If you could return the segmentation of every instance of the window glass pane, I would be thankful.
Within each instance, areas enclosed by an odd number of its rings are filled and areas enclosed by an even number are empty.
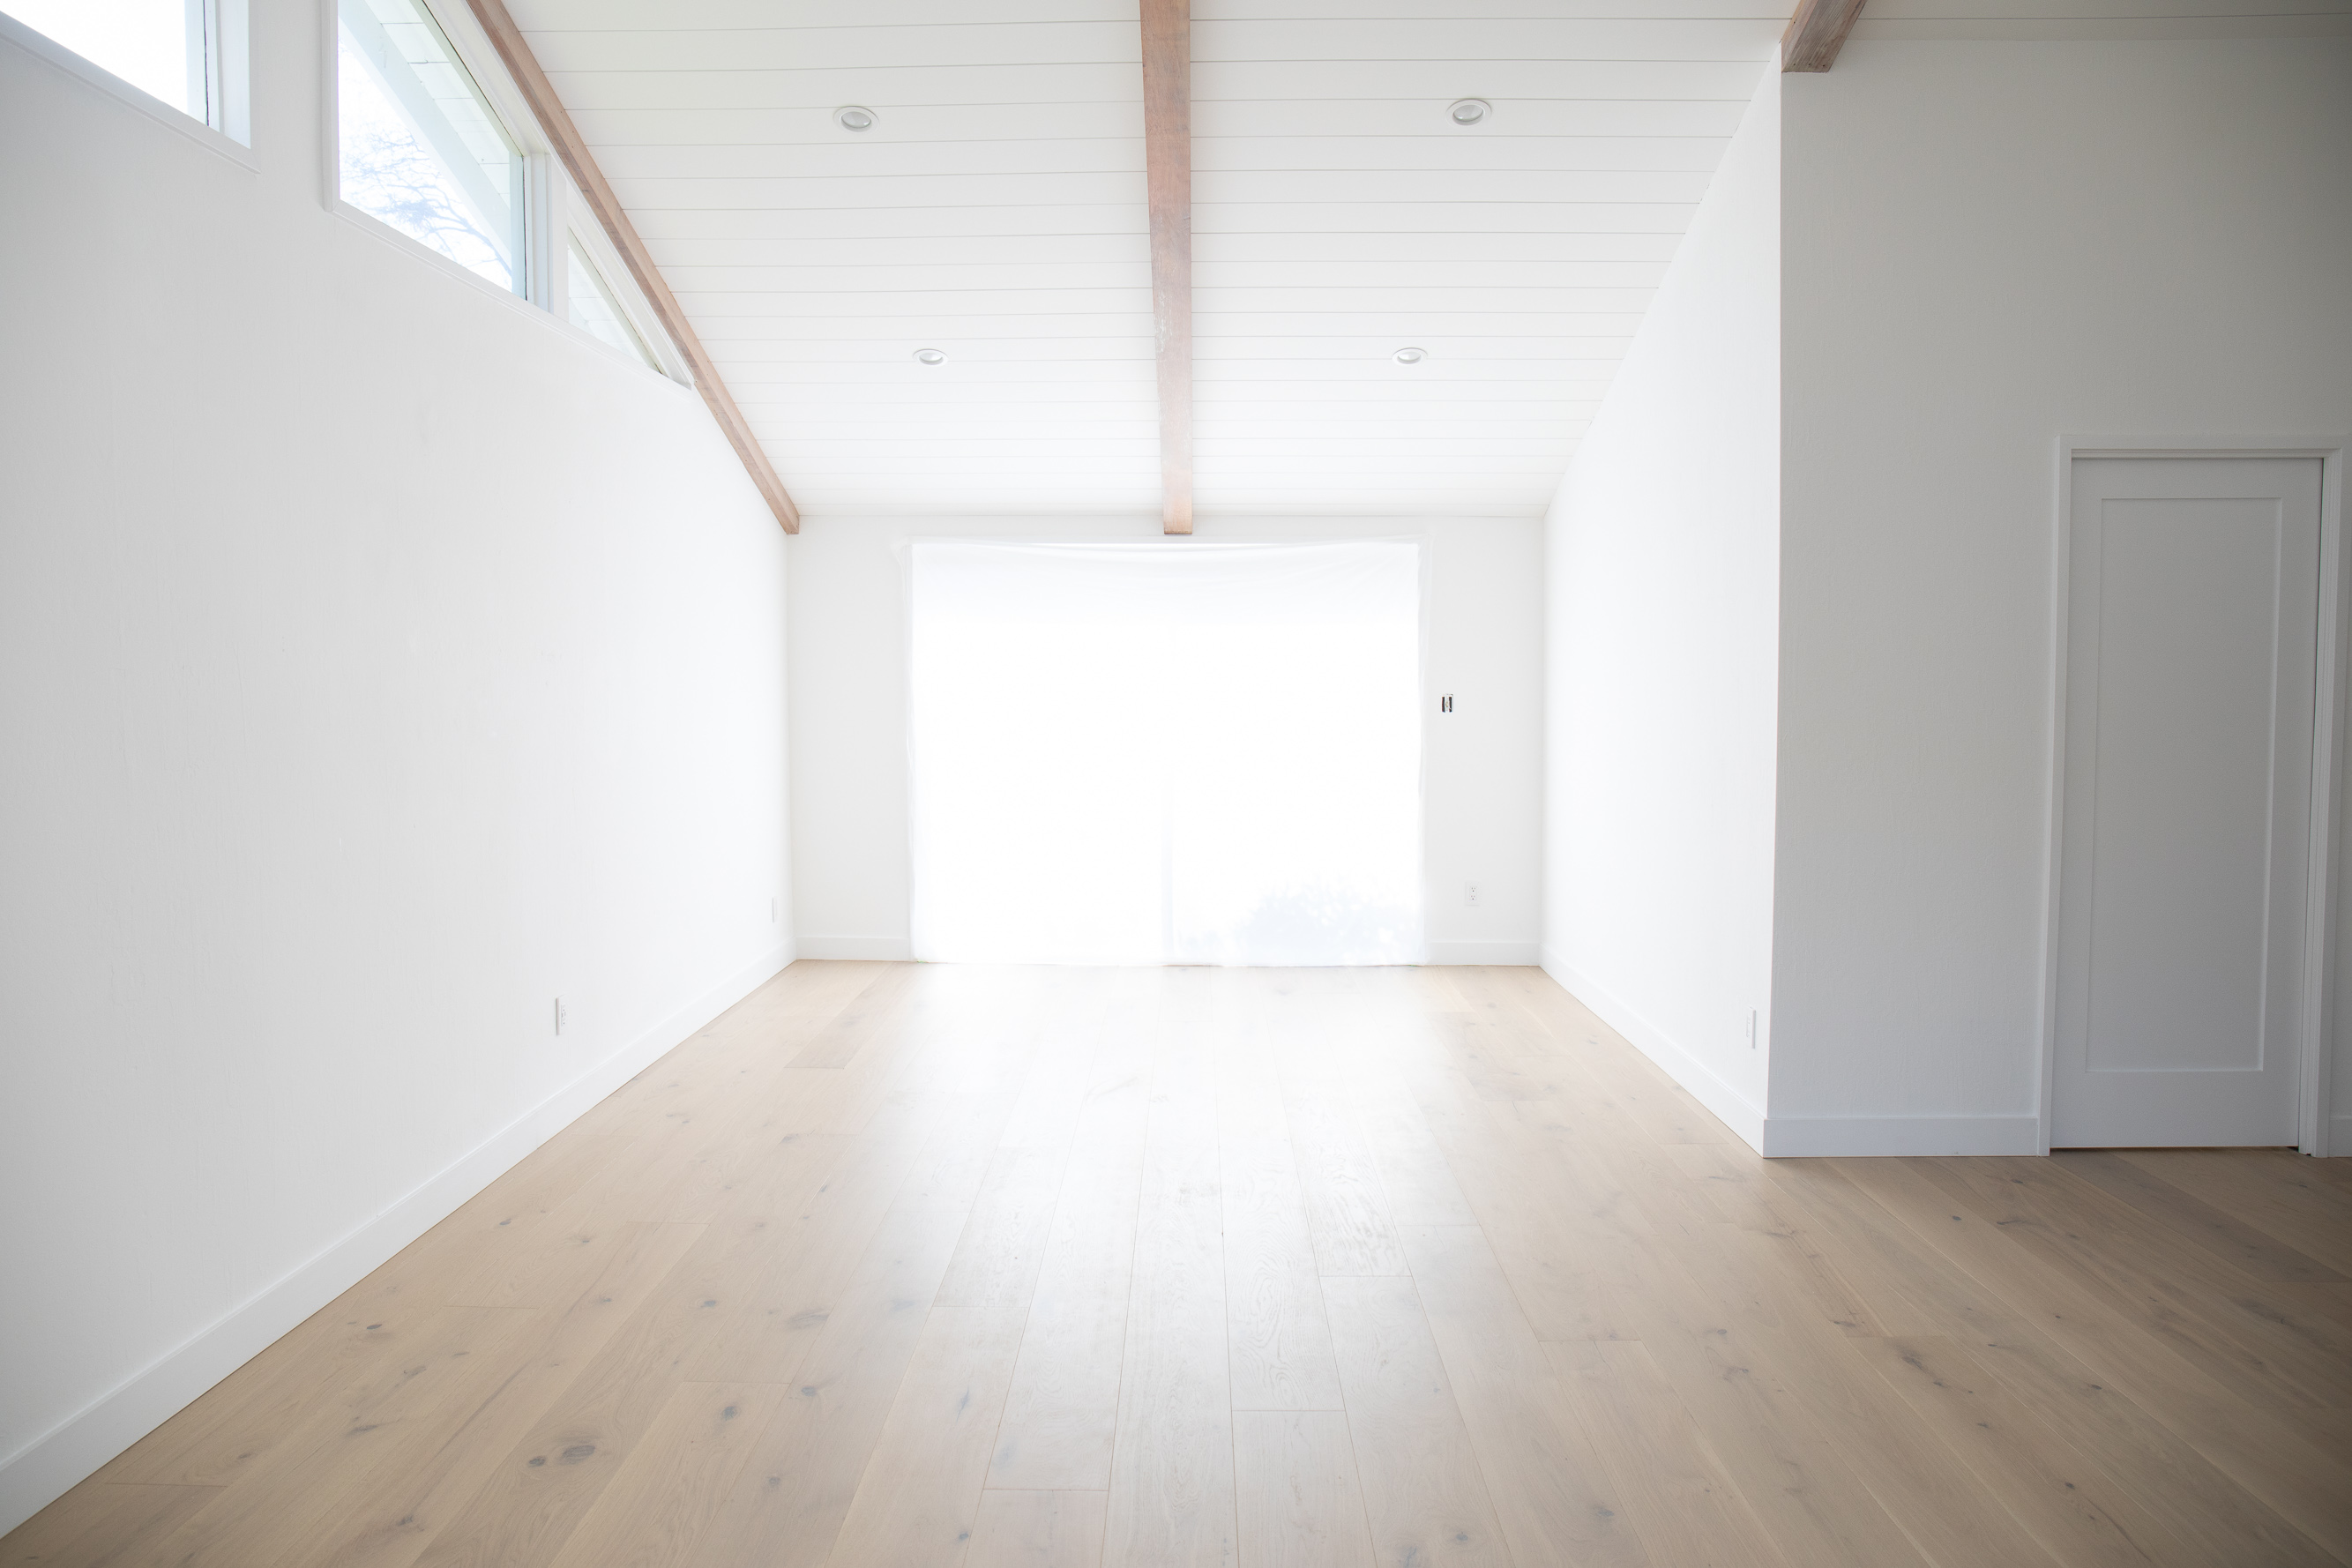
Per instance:
[[[523,159],[438,27],[416,0],[341,0],[339,76],[341,193],[345,201],[441,252],[468,268],[520,293],[525,291],[522,259]]]
[[[1345,965],[1423,963],[1419,550],[1412,542],[1024,544],[972,540],[916,542],[911,555],[908,719],[912,940],[918,958],[951,962],[1089,964]]]
[[[567,297],[569,320],[610,345],[641,359],[651,367],[660,368],[575,236],[570,238]]]
[[[205,118],[201,10],[184,0],[5,0],[0,10],[142,90],[199,119]]]

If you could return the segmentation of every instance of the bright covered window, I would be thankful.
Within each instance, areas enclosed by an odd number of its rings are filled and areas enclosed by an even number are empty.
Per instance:
[[[641,359],[646,365],[660,369],[652,353],[641,338],[610,286],[576,234],[569,237],[566,298],[567,313],[571,321],[615,349]]]
[[[1410,542],[1232,544],[1189,541],[1125,545],[923,542],[911,546],[911,754],[914,953],[940,961],[1121,964],[1370,964],[1422,962],[1418,548]]]
[[[421,0],[341,0],[338,83],[341,195],[343,200],[504,288],[526,293],[526,160],[481,89]]]
[[[205,27],[206,7],[182,0],[7,0],[0,7],[14,18],[157,100],[181,109],[197,120],[209,121]]]

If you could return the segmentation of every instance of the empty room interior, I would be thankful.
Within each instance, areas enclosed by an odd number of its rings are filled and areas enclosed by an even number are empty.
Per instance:
[[[0,0],[0,1568],[2305,1568],[2352,1564],[2352,0]]]

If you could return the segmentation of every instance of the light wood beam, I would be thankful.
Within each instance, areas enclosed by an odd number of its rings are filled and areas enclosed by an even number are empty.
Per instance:
[[[1864,5],[1865,0],[1800,0],[1782,40],[1783,72],[1825,72],[1831,68]]]
[[[800,514],[611,187],[501,0],[469,0],[471,8],[539,121],[541,130],[602,225],[662,325],[687,359],[699,392],[764,500],[787,534],[799,532]]]
[[[1163,489],[1163,530],[1169,535],[1192,532],[1192,347],[1189,0],[1141,0],[1141,55]]]

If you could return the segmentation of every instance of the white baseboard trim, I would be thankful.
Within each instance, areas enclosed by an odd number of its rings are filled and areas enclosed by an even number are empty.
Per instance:
[[[1761,1152],[1768,1157],[1856,1157],[1931,1155],[2031,1155],[2039,1153],[2039,1118],[2026,1116],[1906,1117],[1770,1117],[1766,1120]]]
[[[504,1126],[473,1149],[269,1286],[0,1463],[0,1535],[13,1530],[352,1286],[632,1078],[794,960],[793,943],[786,942],[738,970]]]
[[[2328,1129],[2328,1140],[2325,1146],[2325,1153],[2330,1157],[2352,1157],[2352,1115],[2336,1115],[2330,1118]]]
[[[1540,963],[1539,944],[1533,941],[1469,941],[1442,942],[1433,941],[1428,943],[1428,963],[1433,965],[1483,965],[1533,966]]]
[[[1543,970],[1646,1055],[1746,1143],[1761,1153],[1770,1152],[1763,1147],[1766,1116],[1730,1084],[1619,998],[1554,952],[1544,952],[1540,961]]]
[[[798,956],[804,959],[825,960],[873,960],[893,962],[913,962],[910,939],[904,937],[862,936],[803,936],[798,937]]]

